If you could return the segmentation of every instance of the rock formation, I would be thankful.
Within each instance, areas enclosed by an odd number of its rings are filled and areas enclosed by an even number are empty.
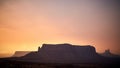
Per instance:
[[[99,58],[100,61],[101,56],[99,56],[96,52],[95,48],[93,46],[87,45],[82,46],[67,44],[43,44],[41,48],[38,48],[38,52],[32,52],[22,57],[20,57],[24,60],[32,62],[36,62],[47,63],[86,63],[90,62],[94,63],[92,62],[97,62]]]
[[[105,50],[105,52],[101,54],[101,55],[105,57],[109,57],[113,58],[116,57],[114,58],[120,57],[120,56],[115,54],[111,53],[109,49],[107,50]]]
[[[25,55],[31,52],[32,51],[16,51],[12,57],[20,57]]]

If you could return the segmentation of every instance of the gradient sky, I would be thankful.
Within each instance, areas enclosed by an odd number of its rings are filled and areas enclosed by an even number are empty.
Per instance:
[[[87,44],[91,45],[95,47],[97,52],[104,52],[104,50],[109,49],[110,49],[112,53],[120,54],[119,33],[120,33],[118,29],[119,25],[118,19],[119,13],[119,2],[116,0],[67,0],[0,0],[0,54],[12,54],[16,51],[28,51],[37,50],[37,47],[42,45],[44,43],[54,44],[59,43],[68,43],[82,45],[87,45]],[[0,56],[4,56],[2,55],[0,55]]]

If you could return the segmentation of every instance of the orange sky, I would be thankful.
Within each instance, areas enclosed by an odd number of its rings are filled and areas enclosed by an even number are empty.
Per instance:
[[[85,0],[87,1],[82,0],[79,2],[76,0],[75,1],[69,0],[71,1],[65,0],[55,0],[51,1],[47,0],[8,0],[2,0],[0,4],[0,53],[3,54],[7,53],[8,54],[12,54],[16,51],[20,50],[24,51],[28,51],[37,50],[37,47],[42,45],[44,43],[54,44],[55,43],[68,43],[81,45],[89,44],[96,47],[97,52],[102,52],[106,49],[109,49],[114,53],[120,54],[120,48],[118,38],[118,31],[116,17],[117,19],[117,13],[115,4],[109,5],[109,1],[108,3],[101,2],[95,1],[97,2],[89,1]]]

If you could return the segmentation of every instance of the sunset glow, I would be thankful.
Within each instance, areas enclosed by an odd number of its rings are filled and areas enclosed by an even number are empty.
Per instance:
[[[117,10],[117,5],[114,3],[106,0],[107,2],[103,0],[99,1],[79,0],[80,1],[74,0],[52,0],[54,1],[46,0],[0,0],[0,54],[12,54],[16,51],[36,51],[38,46],[40,46],[44,43],[49,43],[53,44],[62,43],[67,43],[81,45],[91,45],[95,47],[96,47],[97,52],[104,52],[104,50],[109,49],[114,53],[116,54],[120,54],[120,48],[118,38],[118,33],[119,35],[117,24],[118,26],[118,22],[116,21],[118,13]],[[2,55],[0,55],[0,56],[4,56]]]

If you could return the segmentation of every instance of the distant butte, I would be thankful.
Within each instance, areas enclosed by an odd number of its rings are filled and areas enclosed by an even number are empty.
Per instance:
[[[16,51],[12,57],[20,57],[25,55],[31,52],[32,51]]]
[[[101,53],[102,56],[107,57],[112,57],[110,58],[114,57],[112,58],[117,57],[115,58],[119,57],[120,57],[120,56],[115,54],[111,53],[109,49],[107,51],[106,49],[104,53]]]
[[[21,56],[21,60],[33,62],[49,63],[86,63],[91,62],[89,63],[97,62],[103,58],[98,54],[96,52],[95,47],[94,47],[90,45],[86,45],[82,46],[78,45],[64,44],[43,44],[41,48],[39,47],[38,46],[38,51],[34,52],[31,52],[22,57]]]

